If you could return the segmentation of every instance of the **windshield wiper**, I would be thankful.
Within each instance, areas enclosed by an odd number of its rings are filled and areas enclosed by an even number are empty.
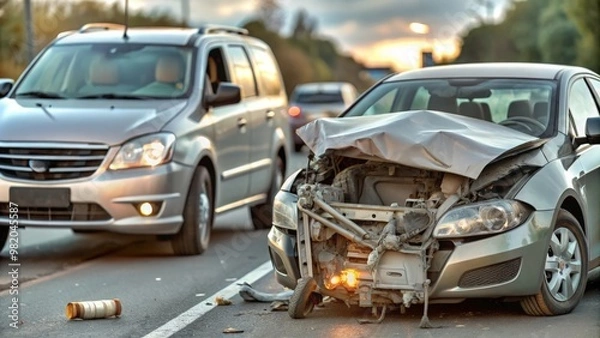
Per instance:
[[[94,94],[75,97],[78,99],[119,99],[140,100],[144,100],[152,98],[148,96],[138,95],[125,94],[111,93],[104,93],[100,94]]]
[[[66,97],[61,95],[57,93],[41,91],[30,91],[26,92],[18,93],[15,95],[18,97],[29,97],[40,98],[61,99],[65,99]]]

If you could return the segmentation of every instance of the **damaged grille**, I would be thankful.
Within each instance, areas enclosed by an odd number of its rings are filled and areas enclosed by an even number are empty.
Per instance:
[[[87,144],[37,143],[0,143],[0,174],[6,177],[34,181],[51,181],[82,178],[92,175],[99,167],[103,161],[108,151],[108,146]]]
[[[111,217],[100,205],[92,203],[72,203],[69,207],[63,208],[47,208],[25,207],[19,207],[19,220],[45,221],[102,221],[109,220]],[[0,205],[0,217],[5,218],[9,218],[9,206],[7,203]]]
[[[521,263],[521,258],[517,258],[512,260],[497,264],[481,268],[468,271],[462,275],[459,281],[458,286],[462,288],[470,288],[498,284],[510,281],[516,277],[520,269]]]

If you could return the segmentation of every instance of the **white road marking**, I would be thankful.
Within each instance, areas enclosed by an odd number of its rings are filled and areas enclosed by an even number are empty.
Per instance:
[[[203,300],[191,308],[145,336],[143,338],[167,338],[181,330],[216,307],[214,299],[218,296],[229,299],[237,295],[239,291],[239,283],[245,282],[251,284],[262,278],[267,274],[272,271],[272,265],[271,261],[267,261],[255,269],[228,286]],[[208,303],[212,305],[207,305]]]

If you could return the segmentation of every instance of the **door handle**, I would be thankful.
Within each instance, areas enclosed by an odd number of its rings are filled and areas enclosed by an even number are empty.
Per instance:
[[[246,126],[247,122],[246,118],[238,118],[237,124],[239,128],[241,128],[245,126]]]
[[[270,110],[268,111],[267,111],[266,115],[266,119],[269,120],[273,119],[275,116],[275,112],[271,110]]]

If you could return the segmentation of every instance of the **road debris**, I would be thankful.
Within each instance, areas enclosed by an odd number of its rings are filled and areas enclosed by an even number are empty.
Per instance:
[[[76,319],[98,319],[103,318],[118,317],[121,315],[122,305],[119,299],[114,299],[110,300],[89,301],[75,302],[69,302],[66,307],[66,315],[69,320]]]
[[[243,333],[244,331],[244,330],[233,328],[229,327],[231,328],[228,328],[224,330],[223,329],[223,333]]]
[[[239,295],[247,302],[273,302],[277,301],[284,302],[288,302],[291,297],[293,293],[293,290],[288,290],[277,293],[272,293],[262,292],[255,289],[249,284],[245,282],[237,285],[240,285]]]
[[[225,298],[221,296],[217,296],[215,299],[215,304],[216,302],[217,306],[227,306],[232,304],[232,302],[230,300],[226,299]]]

